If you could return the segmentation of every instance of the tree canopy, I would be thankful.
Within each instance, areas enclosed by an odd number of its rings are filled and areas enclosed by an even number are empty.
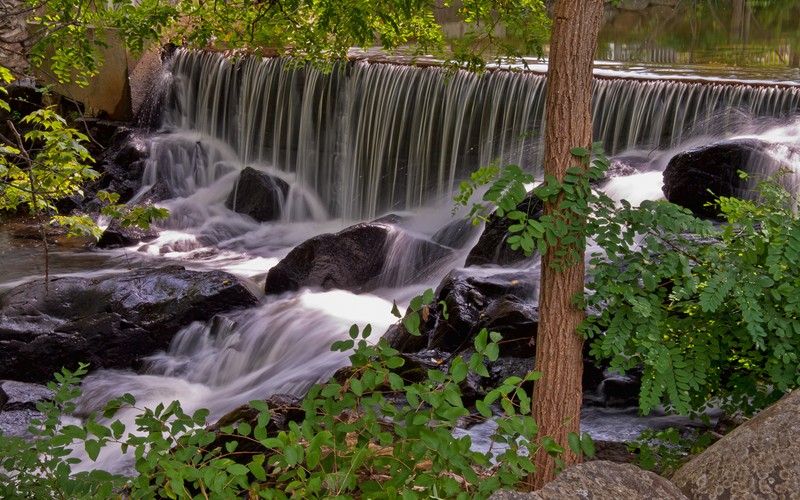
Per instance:
[[[237,54],[264,53],[291,56],[300,61],[331,62],[346,56],[353,46],[364,48],[378,46],[391,53],[401,49],[414,55],[429,54],[475,69],[484,69],[487,59],[542,55],[550,23],[542,0],[467,0],[462,2],[446,1],[437,6],[431,0],[284,0],[254,1],[250,0],[216,1],[114,0],[106,3],[88,0],[31,0],[28,6],[37,14],[31,18],[31,59],[36,65],[49,64],[49,69],[62,82],[72,80],[83,85],[99,71],[102,61],[98,49],[104,46],[105,32],[112,29],[135,54],[153,43],[170,44],[201,49],[227,50]],[[437,17],[445,13],[465,23],[470,27],[459,39],[448,39]]]

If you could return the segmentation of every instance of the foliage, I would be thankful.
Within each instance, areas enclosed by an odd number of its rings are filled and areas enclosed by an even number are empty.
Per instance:
[[[385,50],[410,49],[414,55],[434,54],[475,70],[482,70],[486,64],[484,57],[516,57],[533,54],[542,55],[549,25],[542,0],[472,0],[461,2],[457,10],[450,1],[443,2],[445,8],[451,7],[470,28],[464,36],[455,41],[447,41],[435,15],[437,8],[429,0],[332,0],[265,2],[242,0],[228,2],[141,0],[116,0],[98,3],[91,0],[28,0],[39,14],[32,19],[34,30],[31,52],[34,64],[41,65],[50,60],[52,73],[62,82],[73,81],[83,86],[97,73],[102,63],[101,51],[111,33],[116,33],[133,52],[138,53],[152,43],[169,43],[203,49],[209,48],[246,53],[271,52],[294,57],[299,61],[330,62],[345,57],[352,47],[371,47],[377,44]],[[513,43],[497,35],[501,22],[507,34],[515,39]]]
[[[47,385],[54,393],[51,401],[37,403],[37,409],[43,416],[32,421],[29,430],[33,440],[0,435],[0,497],[19,499],[55,498],[60,499],[85,498],[109,498],[113,490],[122,484],[121,479],[100,470],[88,472],[74,473],[71,467],[79,461],[70,455],[70,445],[76,436],[88,437],[87,429],[106,429],[90,419],[82,427],[62,424],[62,417],[71,413],[75,407],[74,400],[81,394],[77,386],[80,376],[86,374],[86,365],[81,365],[74,373],[65,369],[55,375],[56,382],[51,382]],[[87,450],[95,446],[89,443],[98,441],[87,440]]]
[[[718,205],[727,222],[719,226],[696,218],[684,209],[667,203],[646,202],[636,209],[625,203],[611,218],[595,223],[595,233],[605,255],[594,255],[587,304],[601,311],[588,319],[584,332],[592,341],[592,354],[600,358],[612,357],[612,367],[623,372],[640,363],[645,368],[639,404],[644,413],[662,403],[678,413],[689,414],[715,403],[730,411],[742,410],[748,414],[776,400],[782,393],[800,384],[798,357],[800,350],[800,275],[796,263],[800,255],[800,220],[795,212],[796,198],[774,179],[759,182],[758,199],[719,198]]]
[[[608,208],[612,203],[608,197],[592,189],[592,182],[602,178],[609,164],[599,143],[595,143],[592,152],[584,148],[572,148],[571,153],[581,159],[581,165],[568,169],[562,181],[548,174],[542,183],[533,188],[533,194],[542,201],[552,203],[555,207],[552,213],[535,219],[517,208],[528,194],[528,185],[535,183],[535,178],[515,165],[508,165],[501,169],[494,165],[482,168],[472,174],[470,181],[462,182],[459,195],[455,198],[456,204],[466,206],[473,195],[482,185],[491,183],[481,199],[488,204],[473,204],[468,217],[473,218],[473,225],[487,219],[487,211],[493,207],[497,216],[509,218],[515,222],[508,230],[513,234],[506,240],[513,250],[522,249],[527,257],[537,250],[543,255],[551,247],[557,257],[552,265],[563,268],[568,267],[577,261],[581,252],[585,250],[585,220],[591,215],[598,215],[598,208],[605,214],[610,213]]]
[[[711,433],[701,433],[697,428],[686,435],[682,435],[679,429],[670,427],[662,430],[650,429],[643,431],[639,437],[628,445],[628,449],[636,454],[636,463],[645,470],[656,470],[663,475],[667,475],[676,470],[685,463],[688,457],[700,453],[709,447],[718,437]]]
[[[558,248],[561,265],[569,265],[583,245],[583,235],[593,239],[600,251],[591,256],[586,297],[577,298],[592,312],[580,330],[591,343],[591,355],[600,360],[610,360],[611,368],[623,373],[640,365],[644,372],[639,404],[643,414],[662,404],[679,414],[695,414],[714,404],[729,411],[751,413],[778,399],[783,392],[800,385],[800,272],[795,264],[800,257],[800,221],[795,211],[798,200],[775,179],[758,182],[758,196],[751,200],[721,198],[716,202],[726,221],[722,226],[694,217],[687,209],[665,202],[645,202],[637,208],[622,200],[619,207],[601,193],[591,190],[590,180],[600,178],[608,163],[603,157],[593,160],[585,173],[572,168],[562,183],[550,178],[532,191],[545,200],[561,199],[557,213],[534,220],[514,208],[524,196],[523,185],[532,179],[517,167],[506,168],[482,199],[498,205],[498,212],[515,221],[509,243],[530,253],[537,247],[542,253],[559,241],[576,245],[572,249]],[[497,169],[483,172],[462,187],[462,194],[468,196]],[[571,151],[589,164],[590,152],[579,148]],[[477,205],[472,215],[486,208]],[[579,222],[587,215],[585,227]]]
[[[89,139],[83,134],[69,127],[64,119],[50,109],[45,108],[33,112],[22,118],[21,123],[33,128],[22,137],[11,123],[10,128],[16,139],[5,138],[6,144],[0,144],[0,151],[3,155],[0,159],[0,209],[15,209],[21,205],[27,205],[32,216],[56,210],[55,202],[73,195],[81,195],[83,183],[100,175],[89,167],[91,156],[83,143]]]
[[[46,226],[55,224],[67,228],[69,237],[89,235],[98,239],[102,232],[93,219],[86,215],[59,215],[58,202],[73,197],[82,197],[84,184],[99,177],[99,173],[89,166],[94,161],[86,146],[89,137],[70,126],[65,119],[50,108],[41,108],[21,118],[16,126],[10,119],[6,125],[12,137],[6,137],[0,133],[0,211],[15,211],[25,206],[40,228],[45,251],[46,276],[49,272]],[[118,194],[101,191],[96,195],[105,204],[101,210],[104,215],[120,219],[123,227],[134,225],[147,229],[153,220],[167,216],[166,210],[158,207],[127,207],[116,203],[119,198]],[[0,67],[0,93],[8,93],[2,85],[11,83],[13,79],[7,68]],[[0,98],[0,109],[10,112],[10,107],[6,101]],[[18,125],[30,129],[23,135],[17,130]]]
[[[228,498],[245,494],[265,498],[354,498],[429,498],[483,498],[502,487],[512,487],[534,469],[532,458],[537,427],[530,415],[530,398],[522,384],[538,379],[539,373],[509,378],[474,404],[481,417],[496,419],[491,449],[485,453],[473,451],[470,435],[453,435],[459,421],[470,413],[463,403],[460,385],[470,374],[488,378],[486,363],[498,359],[500,335],[482,330],[474,341],[475,352],[467,359],[457,355],[446,369],[431,369],[422,381],[410,382],[401,375],[407,358],[381,341],[370,345],[371,328],[352,327],[348,339],[336,342],[331,349],[349,352],[352,366],[325,384],[313,386],[301,404],[306,418],[277,433],[269,433],[270,410],[262,400],[249,403],[260,412],[254,424],[242,421],[217,429],[206,428],[207,409],[187,415],[176,401],[153,409],[139,408],[130,394],[108,403],[102,424],[94,415],[81,425],[64,425],[60,418],[74,409],[78,377],[86,372],[84,364],[74,374],[64,369],[51,386],[57,392],[52,402],[38,405],[45,417],[31,428],[34,442],[0,436],[0,495],[17,498],[105,498],[115,491],[131,498]],[[81,445],[90,459],[96,461],[106,443],[119,443],[123,452],[134,453],[136,478],[123,478],[100,471],[72,474],[70,467],[77,462],[70,450]],[[401,320],[415,331],[433,293],[429,291],[413,300],[409,312]],[[593,454],[594,446],[587,434],[570,436],[569,445],[577,453]],[[135,433],[113,417],[122,409],[137,409]],[[553,456],[565,451],[546,436],[541,444]]]

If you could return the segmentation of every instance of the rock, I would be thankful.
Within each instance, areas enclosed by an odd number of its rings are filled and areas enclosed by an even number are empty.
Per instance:
[[[216,423],[209,427],[209,430],[217,434],[217,438],[205,448],[209,450],[225,450],[226,444],[232,441],[237,441],[236,453],[227,455],[234,460],[244,463],[250,463],[253,454],[269,454],[270,450],[264,447],[256,440],[249,436],[242,436],[235,434],[221,434],[221,428],[231,425],[235,428],[244,423],[249,425],[252,430],[257,426],[260,412],[249,404],[245,404],[233,410],[224,416]],[[277,394],[265,400],[270,414],[270,419],[267,425],[267,437],[273,437],[282,431],[288,431],[290,422],[301,423],[305,417],[305,412],[301,407],[302,399],[291,395]]]
[[[449,223],[432,235],[431,240],[441,245],[456,249],[464,248],[471,239],[475,233],[476,227],[472,225],[471,221],[467,219],[458,219]]]
[[[609,168],[606,173],[605,179],[617,177],[624,177],[637,174],[648,169],[649,159],[645,157],[633,156],[621,156],[611,158]]]
[[[0,386],[0,412],[4,411],[5,404],[9,401],[9,397],[7,393],[6,393],[3,388],[1,383]]]
[[[158,269],[145,269],[99,278],[64,277],[51,279],[47,294],[42,279],[18,286],[0,297],[0,378],[31,382],[47,382],[63,366],[73,370],[80,361],[90,363],[90,369],[133,367],[141,357],[167,347],[174,334],[193,321],[206,321],[218,313],[255,304],[258,300],[234,275],[219,271],[202,272],[186,270],[178,265]]]
[[[320,287],[324,289],[341,289],[357,292],[366,292],[385,285],[399,285],[410,283],[441,265],[443,261],[453,256],[452,250],[432,242],[415,237],[390,224],[380,223],[362,223],[347,228],[335,234],[323,234],[310,239],[295,247],[290,253],[268,272],[265,287],[266,294],[277,294],[297,290],[302,287]],[[402,252],[393,252],[392,248],[400,248]]]
[[[420,326],[421,337],[410,335],[401,324],[394,326],[385,336],[390,346],[403,352],[413,352],[423,349],[436,349],[451,353],[471,348],[474,338],[483,327],[503,334],[504,341],[501,346],[501,356],[531,357],[535,351],[529,340],[535,336],[538,324],[538,312],[533,302],[538,288],[531,273],[503,273],[491,276],[472,275],[466,271],[452,271],[439,285],[434,302],[428,305],[427,319]]]
[[[110,146],[98,160],[99,168],[101,175],[96,181],[88,184],[84,190],[86,195],[85,202],[81,204],[82,208],[88,211],[99,211],[102,204],[95,196],[100,189],[119,194],[119,203],[124,203],[130,200],[140,189],[149,151],[147,140],[130,128],[119,126],[112,138]]]
[[[42,385],[8,380],[0,383],[0,402],[4,401],[2,395],[5,395],[5,402],[0,405],[1,411],[23,411],[25,410],[36,411],[36,404],[40,402],[51,400],[55,392]]]
[[[142,242],[152,241],[157,238],[159,233],[152,226],[147,230],[134,226],[123,227],[116,218],[108,225],[97,242],[97,248],[117,248],[130,246]]]
[[[492,214],[485,226],[484,231],[477,243],[472,249],[466,259],[465,267],[485,265],[507,266],[523,262],[528,259],[521,250],[512,250],[506,241],[509,235],[508,229],[515,221]],[[517,205],[517,210],[527,213],[529,217],[538,220],[542,213],[542,202],[533,193],[529,193],[525,199]]]
[[[663,192],[667,200],[687,208],[700,217],[718,218],[719,210],[713,206],[707,207],[706,204],[721,196],[747,199],[750,195],[750,181],[740,178],[739,171],[760,175],[776,173],[782,165],[780,161],[769,154],[770,143],[757,139],[737,139],[718,142],[686,151],[675,156],[670,160],[663,174],[664,181]]]
[[[266,222],[280,219],[284,204],[290,188],[289,184],[279,178],[257,170],[251,167],[246,167],[242,171],[232,191],[226,201],[225,206],[236,212],[247,215],[260,222]]]
[[[666,479],[654,473],[645,471],[633,465],[616,463],[607,461],[590,461],[570,467],[541,489],[531,493],[524,493],[501,490],[490,496],[490,500],[520,500],[524,499],[539,500],[609,499],[687,500],[687,498],[677,487]]]
[[[606,377],[601,384],[601,389],[603,400],[603,405],[609,407],[620,407],[624,408],[637,406],[638,404],[641,387],[641,370],[633,370],[635,371],[621,375],[617,373],[606,371]]]
[[[671,479],[688,496],[694,499],[752,498],[797,498],[800,488],[800,423],[800,390],[796,390],[736,429],[680,468]]]
[[[500,344],[500,357],[488,366],[490,377],[482,382],[486,387],[495,387],[511,376],[524,377],[534,365],[535,345],[530,339],[535,339],[538,329],[538,308],[534,306],[539,284],[531,272],[501,272],[491,275],[468,269],[452,271],[442,280],[431,303],[426,304],[419,330],[420,336],[410,334],[400,322],[391,326],[383,336],[389,346],[399,351],[419,365],[426,365],[430,359],[439,360],[443,369],[456,354],[467,360],[474,351],[474,338],[483,328],[501,333],[504,339]],[[604,367],[596,365],[589,353],[590,347],[586,342],[584,349],[583,385],[586,403],[595,405],[626,407],[637,404],[639,379],[630,373],[623,380],[618,374],[604,373]],[[599,391],[599,385],[609,379],[609,393]],[[406,372],[397,372],[407,380],[414,380]]]
[[[618,5],[618,9],[625,10],[637,11],[646,9],[651,2],[648,0],[621,0]]]

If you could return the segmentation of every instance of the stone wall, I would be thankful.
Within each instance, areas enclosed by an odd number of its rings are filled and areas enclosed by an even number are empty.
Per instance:
[[[24,5],[22,0],[0,0],[0,65],[12,70],[18,77],[28,73],[28,64],[26,58],[26,40],[27,36],[24,11]]]

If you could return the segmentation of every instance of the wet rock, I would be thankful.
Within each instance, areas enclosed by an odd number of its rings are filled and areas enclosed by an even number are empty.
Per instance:
[[[800,391],[796,390],[736,429],[676,471],[671,480],[688,496],[694,499],[750,498],[796,498],[800,488],[800,421]]]
[[[622,156],[620,157],[615,157],[610,159],[610,166],[606,173],[606,178],[623,177],[634,175],[648,169],[649,159],[645,157],[633,156]]]
[[[472,274],[465,270],[451,272],[438,287],[434,302],[428,305],[426,316],[420,327],[421,337],[413,336],[400,324],[393,326],[386,335],[389,345],[403,352],[412,352],[422,349],[439,349],[445,352],[458,352],[471,347],[477,334],[484,328],[502,333],[504,341],[501,346],[501,356],[531,357],[535,351],[529,340],[535,336],[538,325],[538,311],[532,304],[537,290],[533,275],[529,273],[502,273],[491,276]]]
[[[472,238],[476,231],[476,227],[472,225],[471,221],[467,219],[458,219],[449,223],[435,233],[430,239],[434,242],[455,249],[460,249],[465,247]]]
[[[220,271],[200,272],[186,270],[178,265],[155,269],[145,269],[99,278],[64,277],[51,279],[47,294],[42,279],[18,286],[0,297],[0,378],[31,382],[44,382],[52,379],[53,373],[64,367],[74,370],[79,362],[89,362],[91,370],[103,367],[120,368],[135,366],[140,358],[167,347],[174,334],[193,321],[206,321],[218,313],[255,304],[258,300],[234,275]]]
[[[453,256],[452,250],[435,243],[415,237],[391,225],[383,223],[362,223],[347,228],[335,234],[323,234],[310,239],[297,246],[282,260],[268,272],[265,287],[266,294],[277,294],[297,290],[302,287],[320,287],[324,289],[341,289],[356,292],[366,292],[385,285],[395,286],[413,282],[431,271]],[[394,253],[395,248],[403,250]]]
[[[683,500],[687,498],[676,486],[657,474],[643,470],[635,466],[607,461],[592,461],[573,466],[560,473],[556,478],[541,489],[531,493],[524,493],[501,490],[488,497],[492,500],[564,500],[597,498],[598,499],[640,499]]]
[[[209,430],[217,434],[217,438],[205,448],[209,450],[225,450],[228,443],[234,441],[238,442],[235,454],[228,454],[231,458],[242,463],[250,463],[253,454],[270,454],[270,450],[261,445],[259,441],[247,436],[224,434],[220,431],[223,427],[230,426],[237,428],[242,424],[248,424],[252,430],[257,426],[261,412],[249,404],[245,404],[233,410],[224,416],[216,423],[209,427]],[[290,422],[300,423],[305,417],[305,412],[301,407],[302,399],[292,395],[278,394],[265,400],[269,410],[270,418],[266,429],[268,437],[273,437],[282,431],[288,431]]]
[[[601,383],[599,388],[604,406],[619,407],[633,407],[638,405],[639,395],[641,387],[641,370],[621,375],[617,373],[607,371],[605,379]]]
[[[687,208],[697,215],[710,218],[718,218],[719,212],[715,206],[704,206],[718,197],[736,197],[746,199],[750,197],[750,181],[740,178],[739,171],[760,175],[776,173],[781,166],[781,162],[769,154],[770,143],[755,139],[736,139],[718,142],[686,151],[675,156],[670,160],[663,174],[664,181],[663,192],[667,200]]]
[[[54,392],[43,385],[13,381],[0,381],[0,433],[5,436],[21,437],[28,440],[33,437],[29,430],[32,419],[41,419],[42,413],[35,408],[38,403],[52,400]]]
[[[152,241],[158,237],[158,231],[152,227],[146,230],[136,226],[131,226],[123,227],[119,220],[114,219],[109,225],[97,242],[97,248],[118,248],[130,246],[143,242]]]
[[[55,392],[42,385],[8,380],[0,383],[0,409],[3,411],[21,411],[26,410],[35,411],[37,403],[51,400]],[[5,401],[3,404],[3,395],[5,395]]]
[[[479,382],[484,387],[496,387],[510,376],[525,377],[534,366],[535,340],[538,329],[538,308],[534,305],[538,290],[538,282],[534,273],[518,272],[499,272],[491,276],[476,270],[464,269],[452,271],[444,278],[436,291],[434,300],[423,308],[419,330],[420,335],[411,335],[400,322],[391,326],[383,336],[389,345],[423,366],[425,372],[432,361],[446,369],[454,356],[459,355],[468,360],[474,350],[474,338],[483,328],[501,333],[503,339],[500,345],[499,358],[488,366],[489,378]],[[620,376],[607,373],[588,356],[589,348],[588,342],[585,346],[583,377],[583,386],[587,403],[596,405],[625,406],[632,400],[636,404],[635,396],[630,396],[630,392],[638,388],[638,380],[634,377],[631,387],[625,386],[607,395],[599,389],[604,380]],[[525,385],[529,391],[533,383]]]
[[[34,438],[29,429],[32,419],[42,419],[43,414],[35,410],[26,409],[22,410],[4,411],[0,412],[0,433],[6,437],[18,437],[29,440]]]
[[[257,170],[251,167],[246,167],[242,171],[232,191],[226,201],[225,206],[236,212],[247,215],[260,222],[272,221],[280,219],[284,203],[289,191],[289,184],[279,178]]]
[[[408,219],[398,214],[390,213],[381,216],[371,221],[373,223],[380,223],[394,225],[400,225]]]
[[[521,249],[512,250],[506,241],[509,235],[508,228],[516,222],[510,219],[492,214],[486,224],[483,232],[476,245],[472,249],[466,259],[466,267],[485,265],[507,266],[523,262],[528,259]],[[527,213],[530,218],[537,219],[542,215],[543,204],[533,193],[529,193],[525,199],[517,205],[517,210]]]

